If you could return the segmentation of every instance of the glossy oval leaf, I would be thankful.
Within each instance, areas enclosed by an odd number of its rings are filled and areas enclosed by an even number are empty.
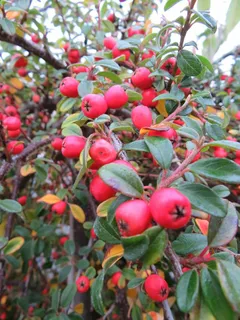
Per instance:
[[[14,253],[20,249],[23,245],[25,241],[23,237],[14,237],[16,238],[12,238],[7,244],[4,249],[4,254],[6,255],[10,255]]]
[[[107,222],[106,218],[101,218],[97,217],[94,224],[94,230],[99,239],[111,244],[119,244],[120,242],[120,238],[118,234],[112,226]]]
[[[122,165],[111,163],[113,164],[108,164],[101,167],[99,171],[98,170],[99,175],[104,182],[116,190],[119,191],[123,194],[132,197],[140,198],[142,196],[143,192],[143,185],[141,180],[135,171],[129,168],[124,165]]]
[[[201,234],[183,233],[181,233],[176,240],[173,241],[172,245],[177,254],[181,255],[185,255],[191,253],[198,253],[202,251],[207,245],[207,237]]]
[[[238,142],[226,140],[218,140],[220,141],[216,141],[210,142],[204,145],[203,148],[207,146],[212,147],[219,147],[231,150],[240,150],[240,143]]]
[[[135,236],[131,237],[128,237],[122,238],[122,243],[124,250],[124,255],[125,259],[132,261],[138,259],[143,256],[146,252],[148,248],[149,244],[149,239],[146,235],[142,234],[140,235]]]
[[[178,66],[181,70],[186,76],[196,76],[200,74],[202,70],[202,64],[198,57],[196,56],[191,52],[187,50],[181,50],[178,54],[177,58],[177,62]]]
[[[77,291],[76,284],[74,283],[70,284],[69,283],[63,291],[61,296],[61,300],[60,305],[64,308],[68,306],[72,301]]]
[[[47,204],[52,204],[50,205],[57,203],[61,201],[61,199],[55,195],[51,194],[48,194],[44,196],[37,200],[37,202],[43,202]]]
[[[190,271],[183,273],[177,285],[176,292],[177,303],[181,311],[187,313],[192,309],[195,304],[199,294],[199,278],[198,273],[194,270],[190,270]]]
[[[0,209],[6,212],[15,213],[21,212],[22,211],[22,207],[17,201],[9,199],[3,199],[5,200],[0,200]]]
[[[91,302],[94,308],[99,314],[103,316],[105,313],[104,302],[103,304],[102,294],[104,282],[104,275],[105,277],[104,271],[101,271],[101,272],[98,276],[94,281],[91,287]]]

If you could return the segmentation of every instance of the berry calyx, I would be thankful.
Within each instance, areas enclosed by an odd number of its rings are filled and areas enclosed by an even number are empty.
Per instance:
[[[110,143],[103,139],[99,139],[94,142],[89,151],[89,153],[91,157],[97,165],[102,165],[107,164],[112,162],[116,159],[117,155],[117,153],[115,149]]]
[[[136,69],[132,77],[131,76],[131,81],[134,86],[143,90],[148,89],[151,87],[154,81],[154,78],[148,76],[151,74],[150,70],[144,67],[139,67],[141,68]]]
[[[85,146],[86,142],[86,138],[82,136],[81,137],[77,136],[68,136],[63,140],[62,144],[62,148],[61,150],[64,157],[69,158],[78,158],[80,155]]]
[[[144,287],[147,294],[153,301],[160,302],[166,300],[169,294],[169,287],[167,283],[163,278],[156,274],[148,276],[144,284]]]
[[[51,210],[52,212],[56,212],[57,215],[63,215],[66,209],[67,204],[65,203],[67,202],[61,201],[60,201],[56,203],[52,206]]]
[[[115,85],[108,89],[104,96],[108,106],[108,108],[114,109],[118,109],[124,106],[128,101],[128,96],[124,89],[119,85]]]
[[[82,101],[81,108],[84,115],[89,118],[93,119],[98,117],[106,112],[108,108],[105,98],[103,96],[96,94],[89,94],[85,96]]]
[[[90,287],[90,282],[88,277],[84,276],[80,276],[76,281],[77,291],[81,293],[84,293],[88,291]]]
[[[143,105],[139,105],[132,110],[131,114],[131,118],[133,123],[136,128],[140,129],[144,127],[148,127],[151,126],[152,122],[152,114],[149,108]]]
[[[116,190],[106,184],[105,183],[97,174],[92,180],[90,183],[90,192],[93,196],[98,202],[102,202],[116,195]]]
[[[149,205],[145,201],[141,200],[130,200],[123,203],[117,208],[115,216],[118,227],[120,234],[124,237],[128,237],[140,234],[145,231],[148,227],[151,221],[151,215]]]
[[[164,188],[158,190],[154,192],[150,200],[149,204],[153,219],[161,226],[165,228],[172,229],[178,229],[184,227],[189,221],[191,217],[191,206],[190,202],[186,196],[181,193],[177,190],[172,188]]]
[[[62,95],[66,96],[67,97],[75,98],[79,96],[78,91],[78,87],[79,83],[75,78],[71,77],[66,77],[61,81],[59,89]]]

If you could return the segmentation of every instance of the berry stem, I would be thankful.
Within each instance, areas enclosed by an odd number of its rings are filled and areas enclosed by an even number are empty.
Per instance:
[[[179,258],[172,248],[171,243],[169,242],[165,250],[166,255],[170,261],[172,265],[173,272],[175,277],[175,280],[178,281],[182,274],[183,274],[182,269]]]
[[[172,312],[168,303],[168,302],[167,298],[166,300],[162,301],[162,305],[164,312],[164,319],[169,320],[174,320]]]
[[[182,106],[180,105],[177,107],[178,108],[160,123],[162,124],[166,122],[168,122],[175,119],[177,115],[183,111],[188,105],[191,99],[191,95],[188,95],[183,105]]]

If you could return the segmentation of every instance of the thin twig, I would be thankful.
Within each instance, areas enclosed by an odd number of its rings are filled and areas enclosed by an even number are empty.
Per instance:
[[[172,312],[168,303],[168,300],[164,300],[163,302],[162,300],[162,305],[164,312],[164,317],[165,315],[164,319],[167,320],[174,320],[174,318]]]
[[[169,259],[172,264],[173,271],[175,278],[176,281],[178,281],[182,274],[183,274],[182,269],[179,258],[172,248],[170,241],[167,246],[165,251],[166,255]]]

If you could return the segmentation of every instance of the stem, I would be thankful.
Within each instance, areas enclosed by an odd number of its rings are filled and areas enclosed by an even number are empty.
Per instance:
[[[175,119],[177,115],[183,111],[188,105],[191,99],[191,95],[189,95],[186,99],[183,105],[181,106],[180,104],[177,108],[177,109],[161,122],[161,124],[167,122],[168,122]]]
[[[165,315],[164,319],[169,320],[174,320],[173,315],[168,303],[168,300],[164,300],[163,302],[162,300],[162,305],[164,312],[164,317]]]
[[[172,264],[173,271],[176,281],[178,281],[182,274],[183,274],[182,269],[179,258],[172,248],[170,241],[167,246],[165,251],[167,256]]]

